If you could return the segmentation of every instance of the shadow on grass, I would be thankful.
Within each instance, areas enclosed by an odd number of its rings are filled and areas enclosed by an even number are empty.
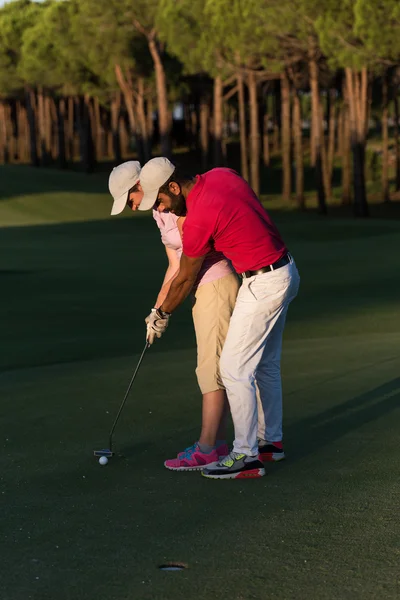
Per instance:
[[[400,376],[390,381],[369,391],[359,395],[344,403],[338,404],[327,410],[309,418],[299,420],[286,427],[285,435],[293,449],[286,464],[289,468],[293,462],[297,462],[309,455],[315,453],[346,435],[353,432],[367,424],[381,418],[400,407]]]

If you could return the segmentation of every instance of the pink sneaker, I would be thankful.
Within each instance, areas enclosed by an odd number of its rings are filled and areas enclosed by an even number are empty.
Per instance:
[[[216,450],[218,457],[224,457],[228,455],[230,451],[228,445],[224,444],[217,447]],[[187,453],[187,452],[192,451],[194,447],[199,443],[197,442],[192,446],[187,448],[182,452],[178,453],[177,458],[180,459],[184,458]]]
[[[179,453],[177,458],[166,460],[164,466],[168,469],[176,471],[194,471],[201,470],[210,464],[219,461],[218,451],[214,450],[209,453],[202,453],[199,448],[197,441],[194,445],[188,448],[183,452]]]

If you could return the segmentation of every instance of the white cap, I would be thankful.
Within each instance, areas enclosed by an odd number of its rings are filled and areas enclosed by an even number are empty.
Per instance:
[[[168,180],[175,170],[175,166],[165,157],[159,157],[149,160],[143,167],[140,176],[140,182],[144,195],[138,208],[140,211],[151,210],[157,199],[159,188]]]
[[[111,215],[116,215],[122,212],[126,205],[128,198],[128,192],[139,180],[141,172],[141,164],[137,161],[127,161],[114,168],[111,173],[109,179],[109,190],[114,199],[114,201],[111,212]]]

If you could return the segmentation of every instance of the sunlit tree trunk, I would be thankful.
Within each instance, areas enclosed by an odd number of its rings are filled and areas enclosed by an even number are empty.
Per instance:
[[[166,79],[165,71],[157,41],[153,37],[149,37],[149,49],[153,60],[155,72],[157,95],[158,111],[159,127],[161,150],[161,154],[167,157],[171,157],[172,153],[171,134],[171,121],[169,113]]]

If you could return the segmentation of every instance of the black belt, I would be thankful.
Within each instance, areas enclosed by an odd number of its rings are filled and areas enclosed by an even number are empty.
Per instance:
[[[243,278],[248,278],[257,275],[272,271],[280,268],[284,266],[289,263],[291,259],[291,255],[288,253],[277,261],[270,265],[268,265],[257,270],[251,271],[251,270],[240,273]]]

